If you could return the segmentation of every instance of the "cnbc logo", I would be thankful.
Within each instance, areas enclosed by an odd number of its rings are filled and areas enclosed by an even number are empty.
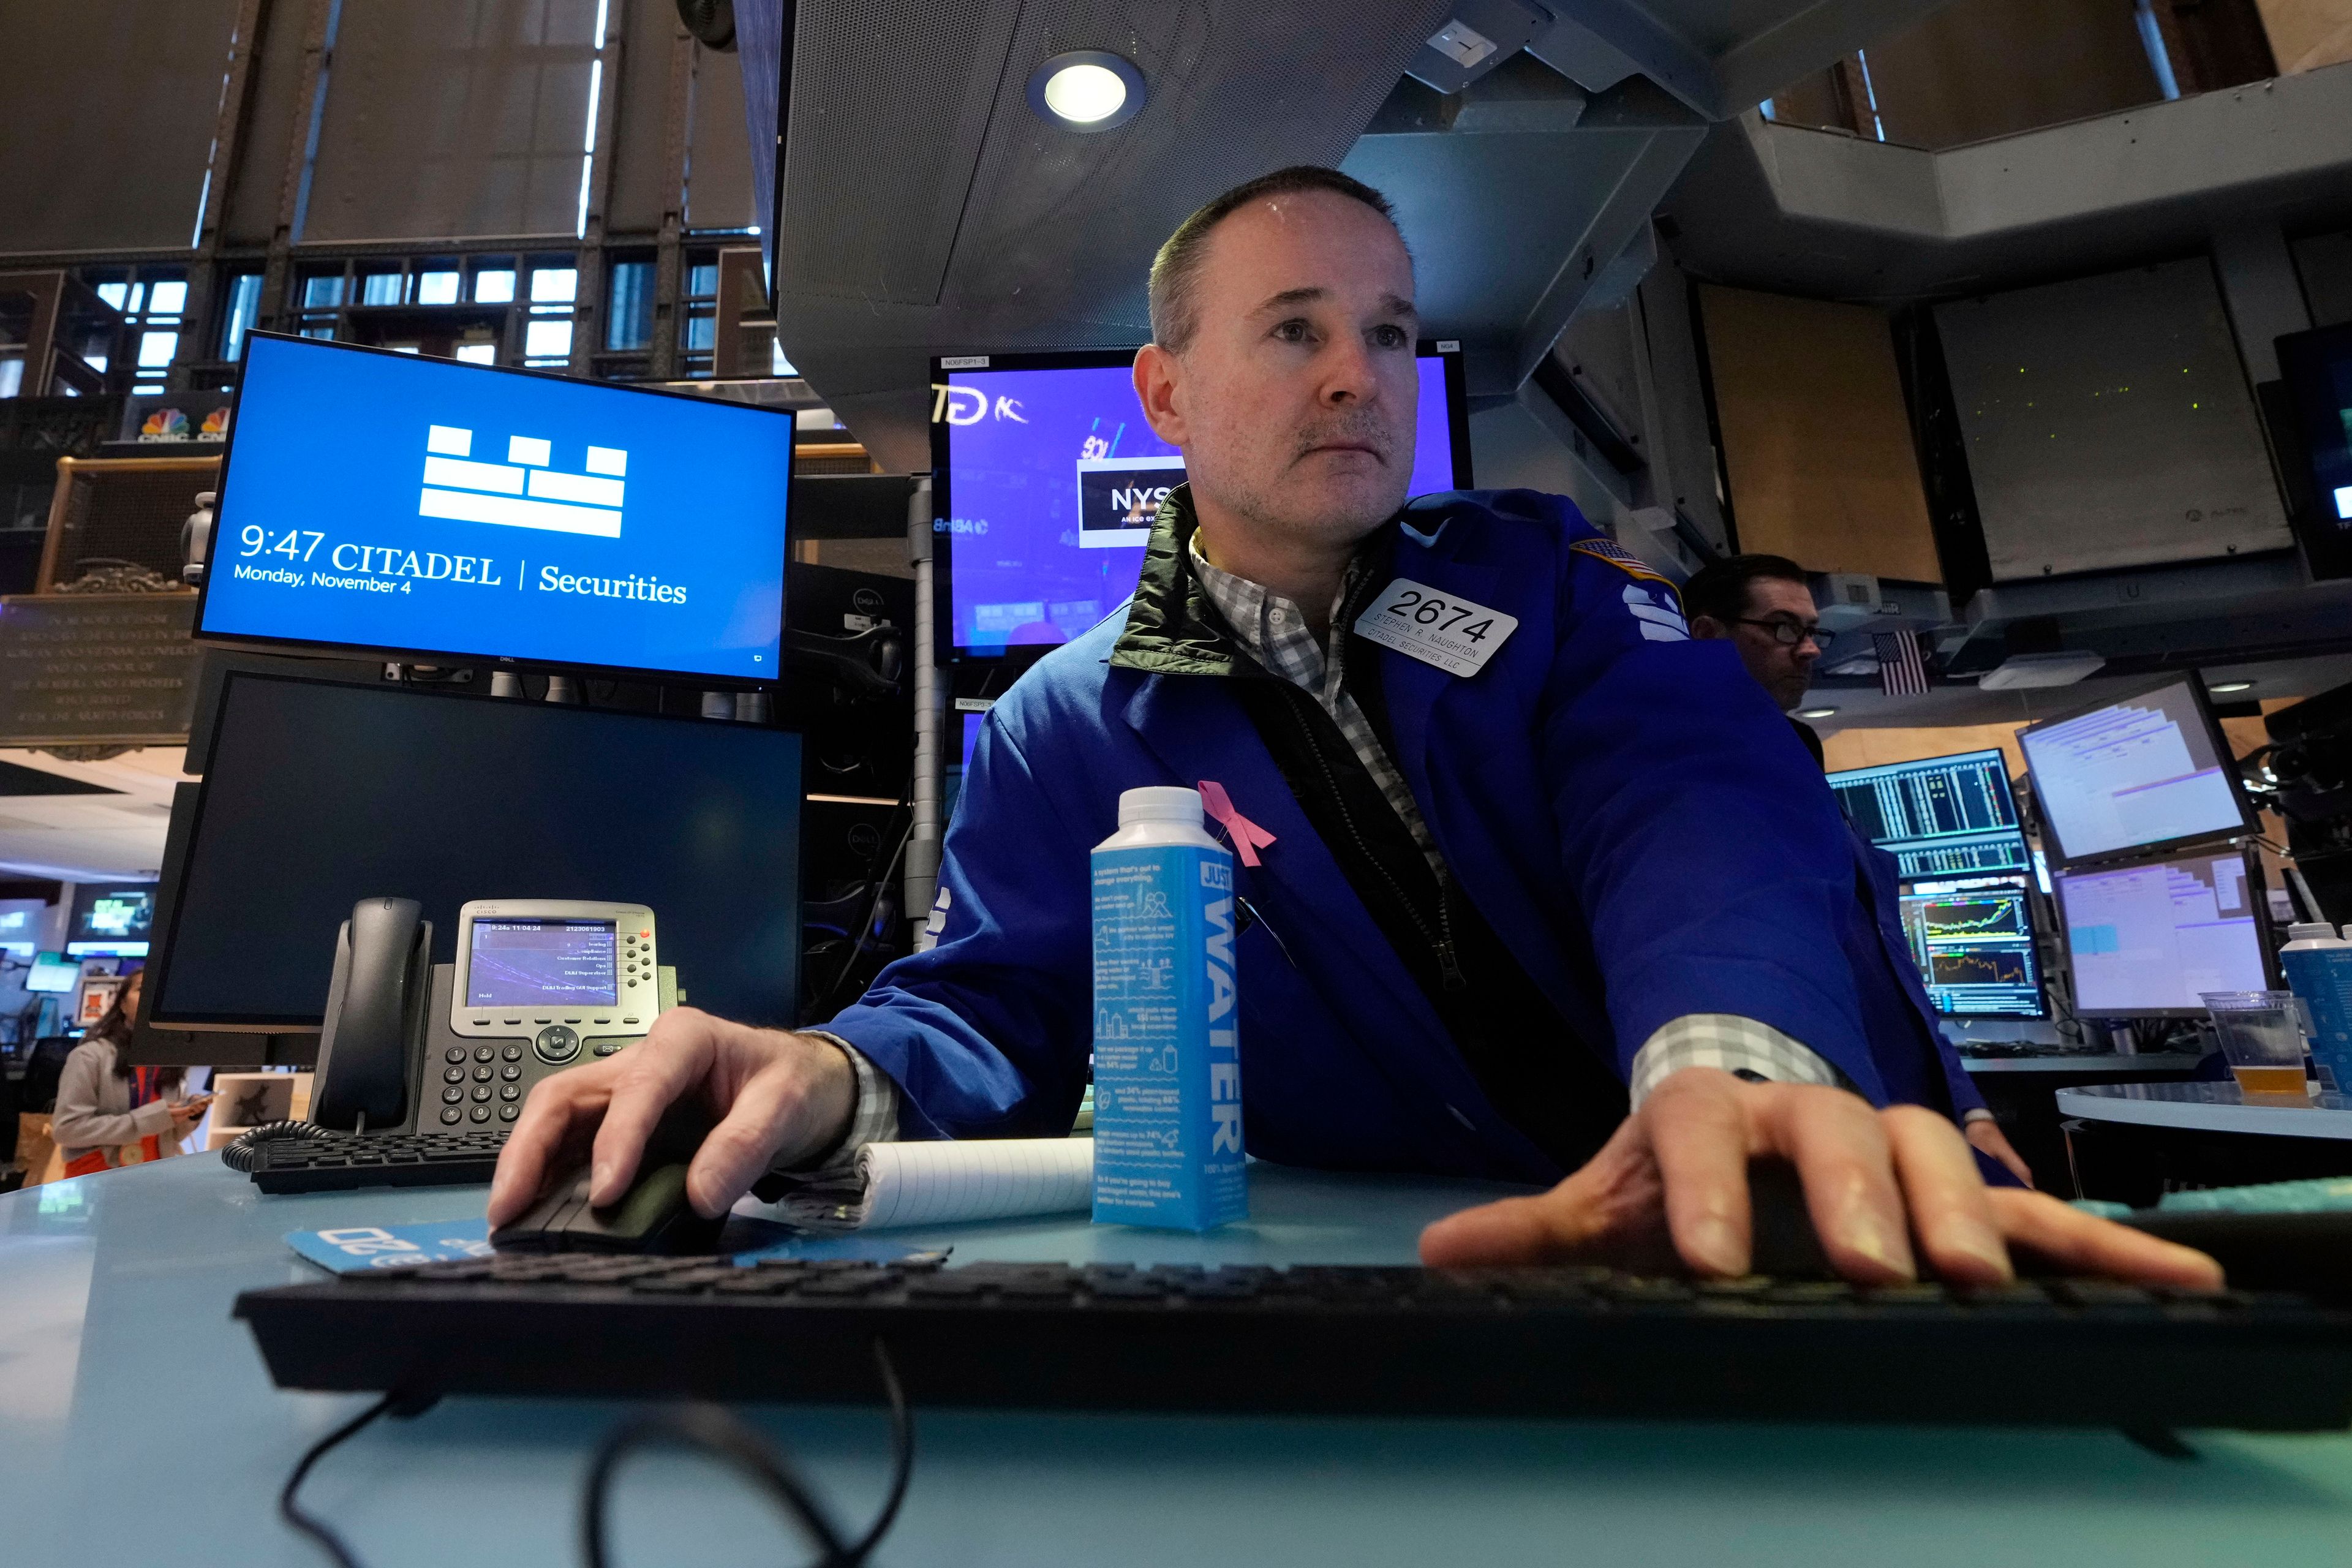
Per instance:
[[[552,443],[545,438],[509,437],[505,464],[474,458],[474,432],[465,428],[429,425],[419,516],[615,539],[620,536],[627,453],[623,448],[586,446],[583,473],[570,473],[552,468]]]
[[[1148,457],[1083,458],[1076,460],[1080,524],[1078,542],[1082,548],[1106,548],[1146,544],[1161,500],[1185,478],[1181,455]]]

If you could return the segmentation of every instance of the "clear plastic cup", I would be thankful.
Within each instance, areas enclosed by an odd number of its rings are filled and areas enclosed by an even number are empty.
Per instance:
[[[2288,990],[2200,993],[2216,1030],[2222,1050],[2243,1095],[2273,1100],[2288,1098],[2302,1101],[2307,1095],[2304,1063],[2305,1026],[2298,998]]]

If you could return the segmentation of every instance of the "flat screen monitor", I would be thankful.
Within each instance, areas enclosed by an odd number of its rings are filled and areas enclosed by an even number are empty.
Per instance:
[[[1932,1002],[1944,1016],[2043,1018],[2049,1013],[2037,955],[2028,879],[2021,875],[1956,879],[1913,883],[1901,896],[1901,919],[1908,946]]]
[[[149,1018],[163,1028],[297,1032],[320,1026],[337,931],[360,899],[385,894],[416,899],[435,926],[436,962],[453,962],[461,905],[488,898],[642,902],[660,920],[663,955],[692,1005],[749,1023],[791,1025],[798,999],[801,737],[762,726],[234,671],[226,678],[201,784],[183,788],[167,848]]]
[[[79,961],[57,952],[40,952],[36,954],[24,984],[24,990],[36,993],[64,994],[75,990],[80,982],[81,966]]]
[[[779,671],[793,421],[791,411],[267,333],[248,333],[196,622],[198,638],[236,647],[309,648],[772,683]]]
[[[2201,679],[2191,670],[2171,677],[2144,691],[2039,722],[2018,732],[2042,815],[2044,842],[2061,866],[2252,833],[2256,827],[2229,746],[2211,710]]]
[[[2028,870],[2032,864],[2001,751],[1991,749],[1833,773],[1826,776],[1843,811],[1858,833],[1895,857],[1901,879],[1941,878]]]
[[[2294,456],[2310,489],[2298,501],[2297,531],[2315,575],[2330,579],[2352,575],[2352,322],[2279,338],[2275,345],[2294,425]],[[2290,457],[2282,443],[2282,458]],[[2291,494],[2302,488],[2290,484]]]
[[[933,361],[932,438],[936,569],[941,581],[940,637],[960,659],[1000,658],[1013,648],[1067,643],[1118,607],[1133,591],[1159,501],[1184,478],[1181,455],[1156,437],[1142,417],[1131,381],[1134,349],[945,358]],[[1465,385],[1458,345],[1448,342],[1421,345],[1415,455],[1409,495],[1469,489],[1472,484]]]
[[[77,958],[92,956],[142,957],[148,954],[156,893],[153,881],[125,884],[83,884],[75,889],[68,919],[66,955]]]
[[[2054,877],[2055,895],[2066,942],[2078,1014],[2086,1016],[2201,1016],[2201,993],[2268,988],[2272,983],[2260,912],[2263,902],[2258,868],[2240,850],[2182,851],[2135,865],[2062,870]]]

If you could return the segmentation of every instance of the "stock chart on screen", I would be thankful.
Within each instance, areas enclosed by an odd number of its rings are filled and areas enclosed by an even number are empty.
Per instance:
[[[1860,834],[1896,857],[1902,878],[1955,877],[2031,870],[2031,862],[2001,752],[1995,749],[1829,773],[1828,780],[1845,816]]]
[[[1937,1009],[1947,1016],[2042,1017],[2046,1010],[2035,947],[2027,879],[2021,875],[1916,883],[1901,899],[1901,917],[1907,943]]]

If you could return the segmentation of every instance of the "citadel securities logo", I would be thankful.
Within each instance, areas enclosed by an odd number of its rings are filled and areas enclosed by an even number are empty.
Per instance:
[[[519,436],[509,438],[506,464],[474,460],[472,430],[436,425],[428,426],[419,516],[615,539],[621,537],[627,451],[614,447],[586,446],[583,474],[553,469],[551,441]]]
[[[1184,479],[1183,459],[1180,454],[1141,457],[1080,458],[1076,461],[1080,525],[1078,542],[1080,548],[1108,548],[1146,544],[1160,506],[1173,487]]]

